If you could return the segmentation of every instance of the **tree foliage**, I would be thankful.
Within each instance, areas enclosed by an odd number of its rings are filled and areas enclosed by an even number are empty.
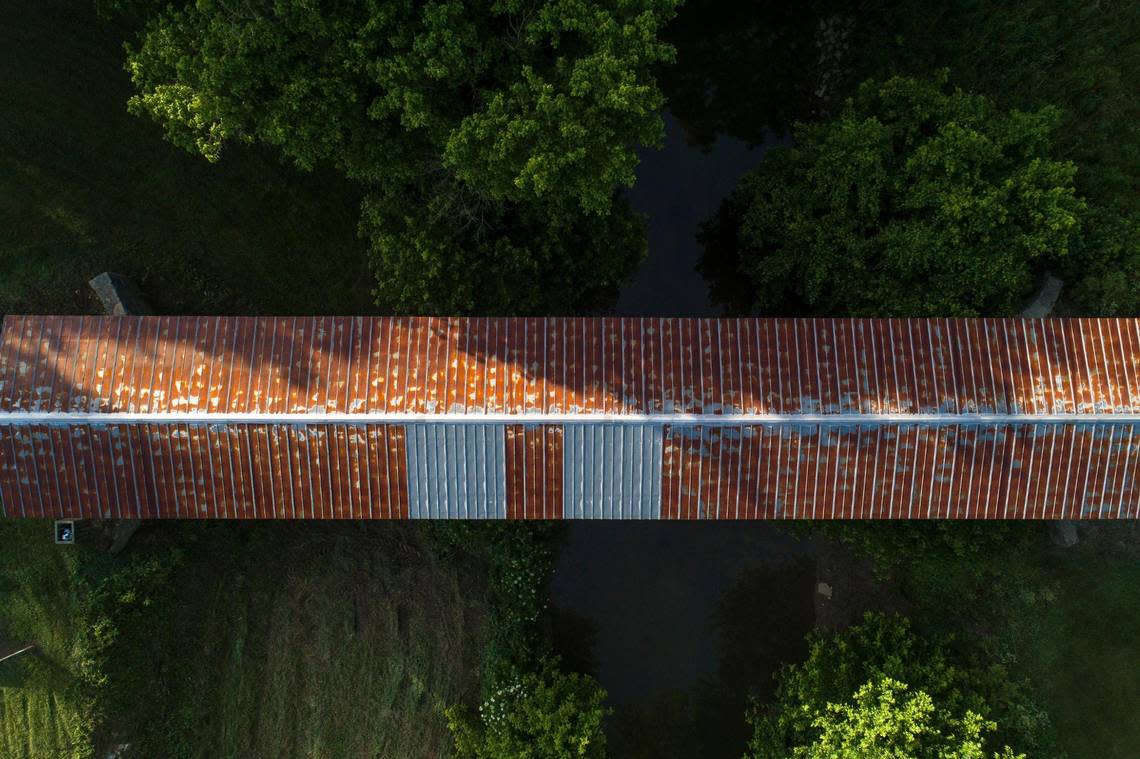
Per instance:
[[[447,709],[449,724],[455,736],[457,755],[474,759],[600,759],[605,756],[605,738],[601,724],[608,711],[603,705],[605,693],[591,678],[577,674],[566,674],[560,671],[556,660],[546,659],[538,672],[525,674],[493,691],[480,707],[477,721],[460,706]]]
[[[1061,122],[1056,137],[1061,154],[1082,167],[1077,188],[1097,203],[1114,200],[1140,207],[1140,103],[1135,96],[1140,80],[1140,6],[1127,0],[1103,0],[1094,4],[1077,0],[1026,0],[1016,3],[969,1],[948,3],[931,0],[875,0],[856,12],[864,19],[854,43],[852,64],[869,76],[882,77],[896,71],[922,77],[941,67],[949,68],[950,82],[967,90],[986,94],[1002,108],[1036,109],[1049,104],[1061,108]]]
[[[1140,152],[1140,10],[1140,4],[1126,0],[1024,0],[1014,3],[970,1],[949,3],[926,0],[868,0],[852,6],[858,32],[852,40],[851,68],[878,78],[900,73],[923,77],[939,67],[949,67],[951,83],[992,98],[999,107],[1032,110],[1051,105],[1061,108],[1055,139],[1059,157],[1077,164],[1076,190],[1090,203],[1090,221],[1078,248],[1057,266],[1074,295],[1071,308],[1093,315],[1140,315]]]
[[[955,664],[945,641],[933,641],[916,637],[906,619],[868,613],[862,623],[844,632],[815,631],[809,638],[809,655],[803,663],[787,666],[780,674],[775,704],[768,708],[755,707],[749,718],[754,730],[748,759],[775,759],[786,757],[821,759],[837,756],[858,756],[870,759],[983,759],[988,756],[987,739],[998,725],[987,717],[990,709],[985,697],[987,686],[984,678]],[[1015,757],[1006,746],[998,757]]]
[[[963,316],[1015,314],[1043,263],[1065,257],[1079,232],[1086,207],[1073,188],[1075,165],[1050,158],[1059,112],[1048,107],[1032,112],[1000,112],[988,99],[919,80],[894,77],[884,83],[866,81],[833,120],[797,126],[795,146],[773,149],[764,162],[744,179],[701,236],[707,250],[701,270],[722,284],[713,294],[737,310],[789,311],[833,315]]]
[[[811,745],[793,749],[793,756],[805,759],[831,759],[842,756],[856,756],[867,759],[986,759],[984,733],[997,725],[968,710],[960,717],[940,712],[929,695],[921,690],[911,693],[905,684],[888,678],[869,681],[859,688],[848,703],[827,704],[826,712],[815,718],[812,725],[819,730],[819,735]],[[1014,754],[1008,746],[992,756],[1013,759]]]
[[[313,3],[306,0],[205,0],[170,6],[147,18],[139,43],[128,48],[128,67],[137,90],[129,107],[162,123],[171,142],[216,161],[230,140],[271,145],[302,169],[331,164],[368,188],[362,230],[373,243],[380,303],[399,310],[563,310],[600,305],[643,254],[644,240],[637,220],[615,191],[633,183],[637,145],[660,143],[662,97],[652,77],[653,66],[672,57],[672,48],[657,39],[658,29],[672,14],[676,0],[586,0],[380,1]]]
[[[915,561],[955,562],[980,571],[986,564],[985,559],[1007,552],[1014,547],[1021,548],[1039,534],[1039,524],[1000,520],[991,522],[968,520],[829,520],[805,523],[797,527],[805,535],[825,537],[843,542],[861,557],[870,561],[876,578],[886,580],[897,570]]]
[[[521,204],[489,202],[453,183],[447,191],[424,192],[411,188],[376,189],[363,201],[361,231],[368,237],[377,274],[377,302],[430,313],[466,313],[479,312],[556,314],[605,306],[616,299],[618,289],[645,253],[646,245],[642,220],[618,197],[610,212],[597,216],[542,203]]]

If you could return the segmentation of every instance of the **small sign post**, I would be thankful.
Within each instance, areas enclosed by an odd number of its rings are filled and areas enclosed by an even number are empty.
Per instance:
[[[56,520],[54,527],[55,543],[70,545],[75,543],[75,527],[74,520]]]

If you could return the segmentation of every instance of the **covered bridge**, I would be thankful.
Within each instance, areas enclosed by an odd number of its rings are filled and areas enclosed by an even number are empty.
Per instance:
[[[1140,497],[1140,321],[1124,319],[788,319],[7,316],[0,349],[0,508],[7,516],[250,518],[608,518],[729,519],[814,518],[1120,518],[1137,516]]]

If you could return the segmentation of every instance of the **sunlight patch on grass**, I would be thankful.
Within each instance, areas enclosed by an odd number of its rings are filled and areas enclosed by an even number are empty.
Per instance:
[[[79,601],[75,591],[76,553],[73,547],[54,546],[50,522],[41,520],[0,520],[0,631],[9,639],[37,644],[38,655],[21,658],[22,675],[12,687],[0,687],[0,756],[13,759],[41,757],[89,757],[93,717],[90,703],[82,697],[82,691],[69,668],[75,632],[71,621],[75,619]]]

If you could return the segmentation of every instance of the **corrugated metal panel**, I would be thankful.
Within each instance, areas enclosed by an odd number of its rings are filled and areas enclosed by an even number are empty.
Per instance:
[[[547,483],[562,482],[560,510],[553,511],[549,502],[559,491],[506,466],[506,425],[417,424],[356,426],[186,425],[0,426],[0,505],[11,516],[295,518],[378,518],[429,517],[758,519],[762,518],[1126,518],[1138,516],[1138,443],[1136,424],[963,425],[956,427],[901,426],[755,425],[739,428],[593,424],[569,424],[563,430],[562,453],[538,464]],[[553,466],[560,477],[548,479]]]
[[[663,429],[657,425],[570,424],[565,427],[563,449],[563,518],[593,519],[602,518],[631,519],[659,518],[661,514],[661,466],[663,443]]]
[[[412,518],[465,519],[505,518],[507,514],[507,482],[505,462],[505,428],[501,425],[412,424],[407,426],[408,516]]]
[[[662,516],[675,519],[754,518],[1130,518],[1140,514],[1136,425],[1096,424],[1077,425],[1047,424],[933,427],[914,425],[839,426],[771,425],[738,429],[675,427],[665,430]]]
[[[505,467],[507,486],[507,517],[514,519],[558,519],[563,517],[563,427],[559,425],[506,425],[505,430]]]
[[[0,410],[286,412],[529,413],[837,413],[841,412],[928,413],[996,412],[1014,414],[1140,412],[1140,323],[1121,319],[1040,320],[660,319],[547,319],[120,317],[7,317],[0,357]]]

